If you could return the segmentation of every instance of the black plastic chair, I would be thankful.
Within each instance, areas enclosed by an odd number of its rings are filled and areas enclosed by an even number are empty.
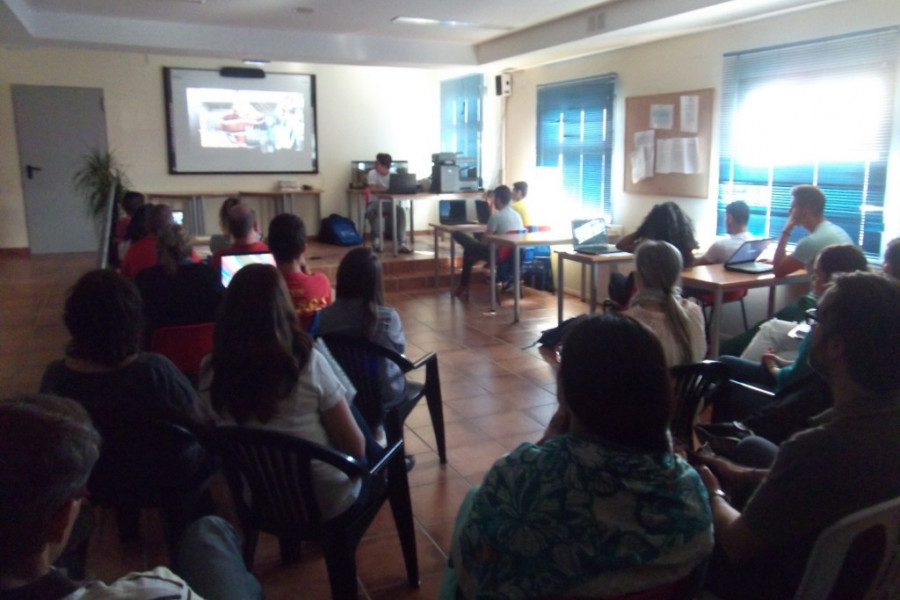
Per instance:
[[[403,438],[403,423],[421,398],[425,396],[435,434],[440,463],[446,463],[445,434],[439,373],[436,353],[432,352],[413,362],[397,352],[383,347],[360,336],[341,334],[325,334],[320,336],[357,390],[357,395],[354,401],[368,424],[373,428],[381,422],[386,411],[384,407],[396,407],[399,419],[394,425],[391,419],[384,423],[388,442],[392,444]],[[425,383],[407,380],[406,396],[398,402],[392,398],[384,398],[380,378],[380,364],[385,360],[394,362],[405,375],[425,366]]]
[[[259,530],[278,536],[283,561],[289,563],[300,559],[300,541],[317,541],[323,548],[333,598],[337,600],[357,600],[357,585],[355,553],[360,540],[385,501],[389,500],[401,543],[409,584],[418,587],[419,579],[413,518],[402,440],[390,446],[376,465],[366,468],[353,458],[315,443],[282,433],[237,426],[218,427],[207,434],[205,440],[220,456],[245,537],[243,557],[249,570],[252,566]],[[314,492],[315,483],[310,463],[315,460],[329,464],[352,478],[361,478],[368,494],[367,501],[355,505],[339,516],[327,521],[323,520]]]
[[[671,429],[673,437],[693,450],[693,428],[699,414],[708,405],[713,402],[718,394],[724,393],[729,380],[729,373],[726,365],[718,361],[707,360],[700,362],[675,366],[669,369],[673,382],[676,405],[672,420]]]

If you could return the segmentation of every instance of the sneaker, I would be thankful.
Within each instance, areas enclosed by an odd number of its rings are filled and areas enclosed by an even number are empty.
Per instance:
[[[402,254],[408,254],[412,253],[412,251],[410,247],[405,243],[401,243],[401,244],[398,251]]]
[[[376,252],[382,252],[382,245],[380,240],[377,237],[373,239],[373,250]]]

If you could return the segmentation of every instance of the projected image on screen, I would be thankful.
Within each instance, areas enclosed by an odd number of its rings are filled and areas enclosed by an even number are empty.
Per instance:
[[[166,82],[170,173],[317,173],[314,75],[268,74],[262,79],[245,79],[221,76],[217,71],[185,69],[165,69]]]

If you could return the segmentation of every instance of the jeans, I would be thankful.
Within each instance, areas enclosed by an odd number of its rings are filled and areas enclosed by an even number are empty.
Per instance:
[[[489,260],[490,256],[489,251],[489,246],[480,242],[473,237],[462,232],[457,231],[453,233],[453,240],[461,245],[464,251],[463,256],[463,262],[460,283],[464,287],[469,285],[472,268],[476,262],[483,260]]]
[[[206,600],[261,600],[263,596],[262,588],[257,579],[247,570],[242,558],[241,547],[234,529],[227,521],[215,516],[206,516],[192,523],[186,530],[177,547],[176,556],[175,572],[187,582],[193,591]]]

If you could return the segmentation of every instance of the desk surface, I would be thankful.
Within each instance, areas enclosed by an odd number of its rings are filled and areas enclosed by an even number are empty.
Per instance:
[[[573,250],[556,250],[555,252],[563,259],[583,264],[606,263],[611,262],[613,263],[633,260],[634,256],[632,253],[624,251],[617,251],[596,255],[580,253]]]
[[[774,273],[756,274],[750,274],[726,270],[722,264],[696,266],[682,272],[682,283],[699,289],[712,290],[719,288],[723,290],[756,288],[795,283],[801,283],[809,281],[810,277],[805,270],[801,269],[783,277],[776,277]]]
[[[292,189],[288,189],[268,191],[239,191],[237,195],[272,197],[278,197],[286,195],[312,195],[321,194],[322,190],[311,188],[309,189],[296,188]]]
[[[423,192],[407,194],[401,193],[392,193],[388,191],[372,191],[370,195],[378,197],[415,200],[420,199],[431,199],[435,198],[440,199],[467,198],[472,197],[481,198],[485,193],[481,191],[457,192],[431,193],[432,192]],[[365,191],[363,190],[351,190],[354,191]]]
[[[487,242],[494,243],[498,245],[517,246],[542,245],[558,245],[571,243],[572,237],[570,233],[564,235],[559,232],[547,231],[514,234],[486,234],[484,238]]]
[[[481,231],[485,229],[486,225],[479,223],[470,223],[450,225],[451,224],[429,223],[429,227],[439,231],[449,232],[450,233],[458,231],[466,232]]]

